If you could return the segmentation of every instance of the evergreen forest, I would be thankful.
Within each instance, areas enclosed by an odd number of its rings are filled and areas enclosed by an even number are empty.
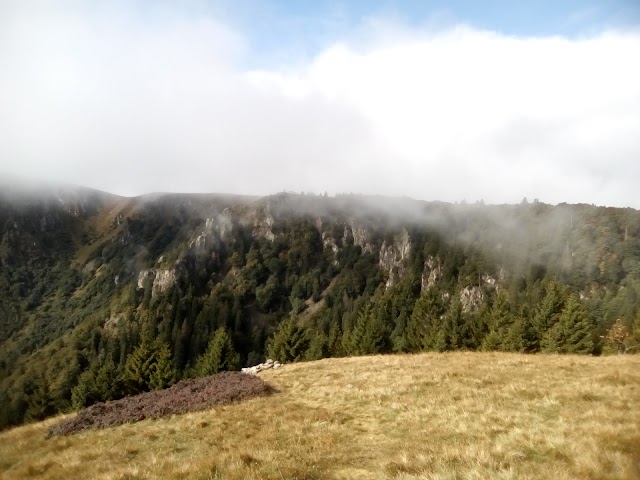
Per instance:
[[[588,355],[629,354],[640,352],[640,211],[587,205],[550,205],[525,199],[517,205],[456,204],[346,194],[336,196],[283,193],[266,197],[196,194],[159,194],[126,198],[87,189],[54,187],[40,191],[8,191],[0,194],[0,429],[136,393],[164,388],[183,378],[209,375],[261,363],[268,357],[287,363],[332,357],[427,351],[475,350]]]

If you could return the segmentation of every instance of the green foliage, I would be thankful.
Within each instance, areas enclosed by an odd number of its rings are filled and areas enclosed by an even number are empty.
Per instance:
[[[156,361],[149,376],[149,382],[148,387],[152,390],[160,390],[169,387],[174,383],[175,377],[175,373],[172,362],[171,353],[167,344],[163,343],[160,344],[155,353]]]
[[[55,413],[54,402],[51,396],[49,388],[49,383],[45,376],[40,376],[29,395],[28,400],[28,406],[25,415],[25,421],[39,421]]]
[[[165,388],[171,384],[175,376],[171,361],[171,354],[167,345],[157,338],[154,342],[144,339],[128,358],[124,368],[123,380],[129,393],[137,393]]]
[[[309,340],[308,335],[305,329],[299,325],[295,317],[291,317],[281,322],[267,346],[267,355],[271,358],[279,361],[283,363],[299,361],[303,359],[309,345]]]
[[[310,342],[309,347],[305,354],[305,360],[309,360],[309,361],[322,359],[330,356],[329,349],[328,340],[327,336],[323,333],[319,333],[312,338]]]
[[[506,351],[511,351],[525,353],[533,353],[538,347],[538,339],[536,330],[532,320],[525,308],[510,326],[506,337],[501,343],[501,347]]]
[[[202,356],[198,358],[194,371],[197,376],[206,376],[211,375],[228,370],[235,370],[239,368],[240,362],[239,356],[235,351],[231,339],[226,329],[221,327],[215,333],[210,341],[206,351]]]
[[[556,282],[552,281],[547,285],[545,296],[538,306],[533,321],[533,327],[535,330],[535,337],[532,347],[532,351],[538,351],[542,348],[548,348],[543,345],[543,338],[558,322],[565,305],[566,294]]]
[[[559,318],[558,322],[549,329],[543,338],[542,343],[543,351],[557,353],[574,353],[589,354],[593,352],[594,344],[593,339],[592,326],[585,310],[576,296],[572,294],[569,298]]]
[[[640,352],[640,216],[636,210],[573,205],[548,206],[537,202],[513,206],[413,204],[402,211],[416,213],[416,221],[409,222],[387,205],[379,209],[356,196],[343,196],[318,203],[310,197],[280,195],[249,205],[232,199],[213,197],[173,196],[131,201],[120,211],[112,211],[116,202],[91,197],[75,210],[70,202],[34,200],[20,205],[0,198],[0,372],[0,427],[133,393],[166,387],[179,378],[258,363],[268,356],[287,362],[331,356],[434,350],[479,349],[527,352]],[[381,269],[379,253],[384,240],[388,246],[407,231],[411,244],[410,254],[393,267],[396,274],[394,285],[386,289],[387,272]],[[468,287],[480,288],[485,300],[478,309],[461,304],[461,292]],[[417,220],[422,211],[438,223]],[[175,276],[175,280],[160,288],[161,280]]]
[[[482,350],[493,351],[501,350],[503,345],[503,339],[497,331],[492,329],[489,332],[482,342]]]
[[[72,405],[75,410],[86,407],[98,402],[120,398],[124,393],[124,386],[118,378],[116,367],[112,361],[108,361],[101,365],[96,362],[87,370],[80,375],[78,383],[72,390]]]
[[[345,339],[344,343],[347,354],[352,355],[367,355],[385,353],[389,352],[391,348],[391,344],[389,336],[389,332],[379,315],[375,314],[370,305],[367,305],[359,315],[353,329]]]
[[[435,289],[430,289],[416,301],[411,317],[407,326],[407,342],[409,351],[432,350],[439,350],[443,349],[442,340],[444,333],[443,329],[444,325],[443,317],[446,311],[442,298],[442,293]]]

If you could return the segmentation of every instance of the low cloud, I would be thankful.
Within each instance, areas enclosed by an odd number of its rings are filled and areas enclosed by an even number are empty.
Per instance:
[[[586,38],[538,37],[519,38],[462,26],[427,32],[377,21],[357,32],[358,42],[345,38],[327,47],[306,64],[279,65],[267,71],[243,68],[251,54],[243,35],[212,17],[185,15],[166,10],[142,17],[122,8],[104,10],[72,8],[34,13],[11,3],[0,10],[0,172],[77,183],[124,194],[138,194],[151,191],[216,191],[264,194],[287,190],[372,193],[451,201],[517,202],[524,196],[554,203],[564,201],[640,207],[635,184],[640,175],[640,64],[634,60],[640,48],[639,33],[606,31]]]

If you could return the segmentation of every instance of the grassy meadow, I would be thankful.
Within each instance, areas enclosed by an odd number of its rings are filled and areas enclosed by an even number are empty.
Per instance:
[[[5,479],[232,479],[441,479],[527,479],[580,480],[640,479],[640,356],[585,357],[461,352],[331,359],[289,365],[259,374],[281,393],[206,411],[62,437],[46,438],[46,429],[59,418],[0,433],[0,478]]]

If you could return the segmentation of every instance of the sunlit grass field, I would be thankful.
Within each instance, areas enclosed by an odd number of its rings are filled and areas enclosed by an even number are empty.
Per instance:
[[[46,428],[58,419],[18,428],[0,434],[0,478],[95,479],[474,479],[640,479],[640,356],[581,357],[480,353],[431,354],[333,359],[289,365],[260,374],[281,393],[202,412],[46,440]]]

